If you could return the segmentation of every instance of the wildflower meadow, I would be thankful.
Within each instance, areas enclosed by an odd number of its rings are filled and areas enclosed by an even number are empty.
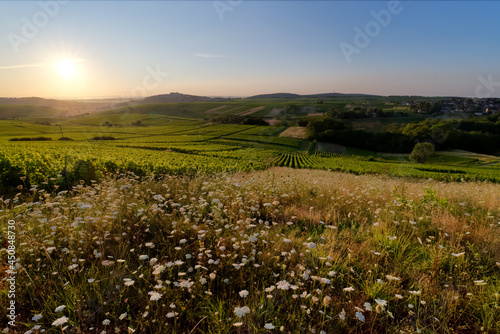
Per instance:
[[[132,173],[114,173],[101,180],[75,186],[69,191],[21,188],[12,199],[1,199],[0,210],[4,243],[1,260],[1,305],[8,305],[7,221],[15,221],[16,255],[15,327],[9,326],[6,306],[0,310],[4,333],[365,333],[497,333],[500,328],[500,198],[500,185],[486,182],[448,183],[425,179],[398,179],[382,175],[357,175],[326,171],[275,167],[262,171],[184,176],[139,177]]]

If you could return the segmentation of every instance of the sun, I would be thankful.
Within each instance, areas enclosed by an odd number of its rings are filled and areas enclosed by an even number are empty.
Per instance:
[[[61,59],[55,63],[55,67],[57,71],[60,76],[66,79],[74,79],[78,74],[78,68],[77,61],[70,59]]]

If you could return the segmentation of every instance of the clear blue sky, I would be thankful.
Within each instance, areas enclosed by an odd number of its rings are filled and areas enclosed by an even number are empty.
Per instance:
[[[437,95],[476,96],[479,86],[489,80],[494,83],[478,91],[500,97],[500,44],[498,40],[500,3],[495,1],[402,1],[390,15],[390,23],[378,24],[371,12],[388,11],[389,1],[151,1],[68,1],[55,7],[56,1],[43,1],[51,4],[48,9],[33,1],[0,1],[0,96],[78,97],[148,95],[174,92],[214,96],[247,96],[255,94],[277,92],[310,93],[332,92],[392,95]],[[356,37],[356,26],[365,34],[369,28],[369,43]],[[69,59],[70,66],[61,65],[62,59]],[[149,73],[160,70],[161,74],[154,77]]]

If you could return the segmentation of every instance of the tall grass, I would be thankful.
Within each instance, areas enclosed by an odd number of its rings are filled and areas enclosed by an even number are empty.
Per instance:
[[[391,332],[420,333],[494,333],[500,330],[499,292],[500,288],[500,199],[500,185],[485,183],[443,183],[426,180],[405,180],[379,176],[360,176],[332,172],[274,168],[259,172],[188,177],[166,176],[161,180],[127,174],[115,175],[87,186],[79,185],[67,194],[23,189],[14,199],[1,201],[1,220],[15,219],[17,235],[17,331],[85,333],[115,332],[184,333],[382,333]],[[1,266],[5,266],[6,254],[3,249]],[[6,305],[7,295],[1,294],[2,305]],[[3,280],[1,289],[5,291],[8,285]]]

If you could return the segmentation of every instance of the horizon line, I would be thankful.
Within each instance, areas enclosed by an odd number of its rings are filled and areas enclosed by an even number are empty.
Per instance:
[[[402,94],[393,94],[387,95],[364,93],[342,93],[338,92],[318,93],[307,93],[303,94],[286,92],[262,93],[250,95],[200,95],[176,92],[170,92],[168,93],[162,93],[146,96],[132,96],[114,95],[92,96],[70,97],[44,96],[0,96],[0,99],[12,99],[35,98],[59,100],[87,100],[110,99],[133,99],[137,100],[157,96],[174,94],[189,95],[198,97],[219,98],[239,98],[243,99],[261,95],[290,94],[302,96],[309,96],[330,94],[334,95],[338,94],[347,96],[360,95],[379,97],[420,97],[424,97],[428,98],[437,97],[462,98],[479,99],[498,99],[499,97],[492,96],[480,98],[476,96],[445,95],[424,95]]]

